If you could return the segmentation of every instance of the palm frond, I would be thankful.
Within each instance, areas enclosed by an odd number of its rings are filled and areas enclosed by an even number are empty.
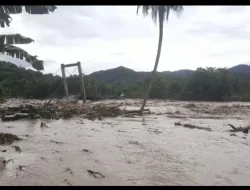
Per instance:
[[[9,56],[20,59],[25,59],[25,61],[31,64],[34,69],[38,70],[42,70],[44,69],[43,65],[43,61],[37,59],[37,56],[33,56],[29,54],[24,50],[18,47],[11,45],[6,45],[0,44],[0,53],[5,53]]]
[[[32,42],[34,42],[34,40],[30,38],[23,36],[19,34],[6,34],[4,35],[0,35],[0,44],[4,44],[8,45],[13,44],[28,44]]]
[[[179,5],[171,5],[161,6],[163,5],[155,6],[144,5],[140,5],[138,6],[137,7],[137,14],[138,14],[140,7],[142,10],[142,12],[144,16],[146,16],[150,13],[148,12],[151,11],[151,16],[153,21],[156,23],[158,18],[160,18],[161,21],[165,21],[164,20],[168,21],[170,12],[176,13],[179,16],[182,12],[183,10],[183,6]]]

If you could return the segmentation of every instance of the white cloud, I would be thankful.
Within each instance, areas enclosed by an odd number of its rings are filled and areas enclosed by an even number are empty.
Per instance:
[[[157,50],[158,36],[158,25],[154,24],[150,16],[145,17],[140,13],[136,15],[136,6],[59,6],[57,10],[52,14],[48,15],[30,15],[26,14],[18,15],[13,15],[13,20],[9,28],[1,29],[1,33],[19,33],[34,39],[35,43],[21,46],[31,54],[40,56],[39,58],[45,60],[45,72],[54,72],[59,68],[61,63],[70,63],[81,61],[83,66],[83,70],[87,73],[116,67],[121,65],[133,69],[140,71],[152,71]],[[250,45],[250,29],[247,24],[250,20],[250,8],[246,6],[231,7],[227,6],[185,6],[183,14],[178,18],[174,15],[170,15],[169,23],[165,22],[163,46],[158,70],[196,69],[198,67],[229,67],[238,64],[250,61],[249,55]]]

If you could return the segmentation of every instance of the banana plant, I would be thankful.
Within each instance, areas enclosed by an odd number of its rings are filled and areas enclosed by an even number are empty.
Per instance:
[[[31,55],[24,50],[20,48],[13,45],[14,44],[28,44],[34,42],[34,40],[28,37],[23,36],[19,34],[3,34],[1,35],[0,36],[0,54],[6,54],[12,57],[20,59],[25,59],[25,61],[31,64],[34,69],[38,70],[42,70],[44,69],[43,65],[43,61],[38,59],[36,55],[34,56]],[[54,6],[47,6],[43,5],[35,6],[10,6],[0,5],[0,27],[2,28],[9,27],[12,20],[10,14],[19,14],[23,12],[24,10],[29,14],[49,14],[50,12],[54,12],[57,7],[53,5]]]

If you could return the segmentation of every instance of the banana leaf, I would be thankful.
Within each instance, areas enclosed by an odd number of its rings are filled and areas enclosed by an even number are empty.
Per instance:
[[[5,35],[0,35],[0,44],[8,44],[6,45],[15,44],[28,44],[32,42],[34,42],[34,40],[30,38],[23,36],[19,34],[7,34]]]
[[[54,12],[54,10],[58,7],[54,6],[48,6],[40,5],[38,6],[25,6],[25,11],[30,14],[49,14],[49,12]]]
[[[4,28],[6,24],[9,28],[9,25],[12,20],[12,19],[7,13],[3,12],[0,10],[0,25],[3,29]]]
[[[10,14],[18,14],[22,13],[23,9],[22,8],[23,6],[6,6],[2,5],[1,7],[0,5],[0,27],[4,28],[6,24],[9,28],[9,25],[12,19],[9,15]],[[49,12],[54,12],[57,7],[53,5],[51,6],[40,5],[38,6],[24,6],[25,7],[25,11],[30,14],[49,14]]]
[[[22,13],[22,6],[17,5],[19,6],[7,6],[3,5],[1,6],[0,7],[0,11],[1,11],[8,14],[18,14]]]
[[[34,69],[38,70],[42,70],[44,69],[43,65],[43,61],[37,59],[37,56],[33,56],[29,54],[24,50],[18,47],[11,45],[0,45],[0,53],[5,53],[9,56],[20,59],[25,59],[25,61],[31,64]]]
[[[30,14],[48,14],[50,12],[54,12],[54,11],[57,7],[53,5],[34,5],[32,6],[23,6],[25,7],[25,11]],[[9,14],[19,14],[23,12],[23,8],[22,10],[23,5],[13,6],[7,6],[3,5],[1,6],[0,7],[0,11]]]

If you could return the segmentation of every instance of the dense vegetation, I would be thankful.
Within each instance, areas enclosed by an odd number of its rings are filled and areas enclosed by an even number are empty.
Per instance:
[[[231,69],[199,68],[195,71],[185,70],[174,72],[158,72],[150,94],[150,98],[177,100],[220,101],[231,100],[250,101],[250,72],[246,72],[249,67],[241,65]],[[38,71],[28,70],[6,62],[0,62],[0,96],[42,99],[48,98],[62,83],[62,78],[51,74],[46,74],[44,75]],[[96,72],[84,77],[86,91],[87,97],[112,98],[118,97],[122,91],[127,98],[143,98],[144,93],[148,85],[150,74],[149,72],[138,72],[122,67],[117,67],[119,68]],[[73,75],[67,79],[68,86],[70,94],[80,94],[79,76]],[[55,94],[56,97],[60,98],[64,96],[63,86],[61,86]],[[243,67],[243,70],[238,69]]]

